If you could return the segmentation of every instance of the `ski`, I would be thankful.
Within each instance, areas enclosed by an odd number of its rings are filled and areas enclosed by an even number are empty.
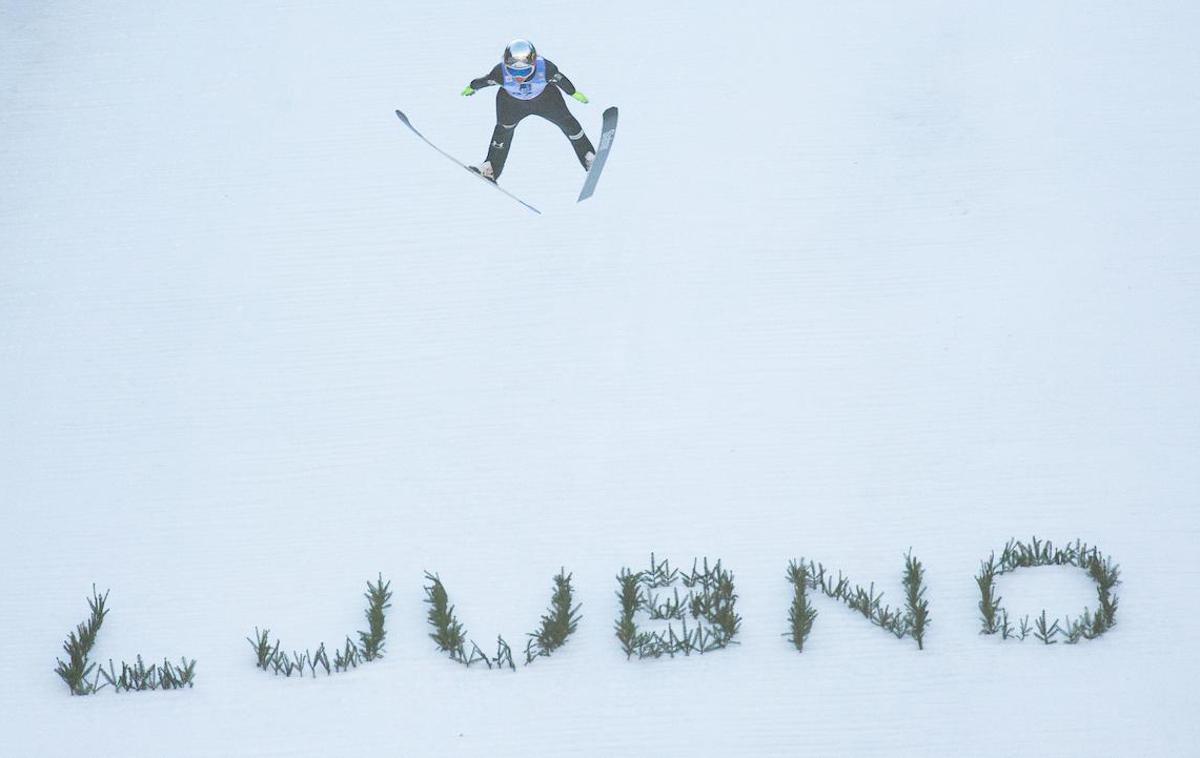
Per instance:
[[[593,193],[608,156],[614,138],[618,117],[618,108],[614,106],[608,108],[603,112],[601,134],[595,156],[577,201],[580,202],[590,197]]]
[[[418,137],[433,149],[485,183],[519,203],[526,208],[536,214],[541,214],[539,210],[497,184],[484,177],[456,158],[435,145],[416,129],[405,114],[397,109],[395,113],[402,123],[406,126]],[[596,159],[599,160],[599,152]],[[592,166],[595,167],[595,161]]]

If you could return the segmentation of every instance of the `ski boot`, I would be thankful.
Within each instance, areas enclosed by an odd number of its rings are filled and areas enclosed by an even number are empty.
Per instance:
[[[489,161],[485,161],[479,166],[468,166],[469,170],[479,175],[485,179],[496,184],[496,180],[491,163]]]

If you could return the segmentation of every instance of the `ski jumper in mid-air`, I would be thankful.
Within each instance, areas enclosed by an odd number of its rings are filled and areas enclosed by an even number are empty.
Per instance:
[[[560,128],[569,140],[583,168],[588,171],[595,156],[594,148],[577,119],[569,112],[561,91],[582,103],[588,103],[588,98],[578,91],[552,62],[538,55],[533,45],[526,40],[517,39],[505,48],[502,61],[483,77],[475,79],[461,92],[462,96],[471,96],[478,90],[494,85],[500,86],[496,101],[496,121],[486,159],[481,165],[469,167],[494,183],[502,173],[517,124],[529,115],[536,115],[548,120]]]

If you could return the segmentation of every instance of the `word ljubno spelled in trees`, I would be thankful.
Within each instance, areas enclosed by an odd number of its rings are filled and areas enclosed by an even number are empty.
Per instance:
[[[981,562],[975,581],[979,589],[980,633],[1020,642],[1031,636],[1046,645],[1095,639],[1115,626],[1118,600],[1113,591],[1119,582],[1119,566],[1096,548],[1079,541],[1059,547],[1035,537],[1028,542],[1010,540],[998,556],[994,552]],[[737,643],[742,620],[736,609],[734,574],[720,563],[696,560],[689,571],[681,571],[651,554],[649,567],[635,572],[623,567],[616,576],[620,611],[612,629],[627,658],[654,658],[709,653]],[[801,653],[818,615],[809,592],[836,600],[897,639],[909,638],[922,650],[931,617],[922,564],[910,551],[905,555],[901,581],[904,591],[903,605],[887,605],[873,583],[864,587],[814,561],[801,558],[790,562],[785,573],[794,591],[783,636]],[[74,695],[87,695],[111,685],[116,692],[193,686],[196,662],[183,657],[178,665],[167,661],[146,667],[138,655],[136,666],[123,663],[120,675],[112,664],[97,671],[88,658],[107,612],[107,596],[93,590],[90,618],[80,624],[63,645],[68,661],[59,660],[56,671]],[[332,662],[324,641],[314,650],[286,653],[266,628],[247,638],[253,648],[257,667],[284,677],[339,673],[383,657],[386,646],[385,611],[390,605],[391,585],[380,576],[375,584],[368,582],[366,619],[369,627],[334,650]],[[1082,570],[1096,583],[1097,605],[1078,614],[1052,619],[1044,609],[1037,618],[1011,619],[996,592],[995,577],[1024,567],[1071,566]],[[516,670],[512,647],[498,634],[495,655],[488,655],[469,635],[456,616],[445,587],[438,575],[426,572],[429,635],[438,649],[466,667],[480,662],[490,668]],[[524,666],[549,655],[564,645],[580,623],[580,606],[574,603],[572,576],[563,569],[556,575],[550,605],[537,630],[526,635]]]

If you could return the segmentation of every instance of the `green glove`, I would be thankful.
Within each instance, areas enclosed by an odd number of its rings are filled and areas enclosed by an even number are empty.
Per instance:
[[[468,85],[468,86],[464,88],[460,94],[463,96],[470,96],[474,95],[476,91],[472,87]]]
[[[586,104],[590,101],[583,93],[577,91],[571,96],[575,99],[581,103]]]

